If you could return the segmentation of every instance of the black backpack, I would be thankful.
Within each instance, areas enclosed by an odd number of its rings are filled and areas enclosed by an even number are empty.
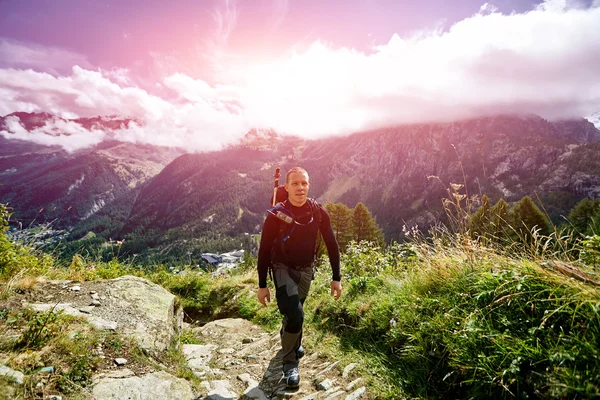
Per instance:
[[[292,233],[293,234],[295,221],[291,213],[287,208],[285,203],[288,198],[288,193],[282,185],[277,188],[276,197],[277,201],[276,205],[267,211],[279,219],[279,232],[277,236],[275,245],[280,247],[282,253],[287,259],[287,255],[285,249],[285,243]],[[308,198],[307,201],[309,204],[315,220],[311,223],[316,223],[320,227],[322,216],[319,203],[314,198]],[[320,242],[318,239],[314,254],[316,259],[320,245]]]

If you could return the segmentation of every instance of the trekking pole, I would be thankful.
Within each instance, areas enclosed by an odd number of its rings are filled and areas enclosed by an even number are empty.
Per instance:
[[[280,172],[280,168],[276,168],[274,176],[274,183],[273,196],[272,207],[274,207],[276,203],[276,197],[279,184]]]

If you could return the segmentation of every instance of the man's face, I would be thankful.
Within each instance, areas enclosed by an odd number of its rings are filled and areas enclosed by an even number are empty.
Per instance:
[[[289,175],[288,180],[285,185],[285,188],[288,193],[288,197],[292,205],[299,207],[303,205],[306,201],[309,188],[310,187],[308,175],[300,172],[296,172]]]

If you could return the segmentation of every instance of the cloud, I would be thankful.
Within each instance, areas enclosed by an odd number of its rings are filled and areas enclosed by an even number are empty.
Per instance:
[[[15,139],[29,141],[48,146],[60,146],[70,152],[83,148],[95,145],[101,142],[105,136],[105,132],[97,129],[93,129],[89,131],[81,125],[75,122],[61,119],[53,119],[49,120],[42,126],[29,131],[24,128],[17,116],[10,116],[5,119],[6,130],[0,130],[0,135],[8,139]]]
[[[178,94],[179,98],[169,101],[136,87],[123,87],[111,81],[99,71],[91,71],[75,66],[70,76],[57,77],[29,70],[0,70],[0,91],[5,92],[9,102],[0,101],[0,108],[5,114],[25,109],[32,112],[48,112],[63,118],[91,117],[99,115],[117,115],[142,121],[142,125],[132,124],[111,134],[119,140],[182,147],[191,150],[214,150],[236,141],[247,129],[234,88],[223,86],[212,87],[201,81],[195,81],[185,75],[177,74],[163,81],[166,87]],[[94,144],[94,140],[86,140],[79,130],[73,131],[74,126],[59,123],[32,131],[26,134],[21,126],[14,121],[2,135],[6,137],[60,145],[69,151]],[[67,142],[54,133],[61,127],[71,136]]]
[[[216,29],[214,36],[218,43],[226,42],[233,31],[237,23],[238,15],[235,0],[222,0],[221,5],[215,9],[211,14],[216,25]]]
[[[282,134],[293,134],[309,138],[336,135],[393,124],[447,121],[500,113],[535,113],[549,119],[584,117],[600,110],[600,42],[597,38],[597,28],[600,24],[600,5],[589,6],[557,0],[550,0],[525,13],[500,14],[492,5],[484,5],[478,13],[455,24],[446,31],[421,32],[409,37],[393,36],[387,44],[374,47],[367,53],[348,48],[334,48],[322,42],[315,42],[306,51],[284,54],[268,63],[257,64],[248,59],[243,67],[223,67],[220,84],[214,84],[179,73],[174,73],[157,83],[161,88],[161,92],[152,94],[136,86],[128,70],[101,71],[75,66],[68,75],[63,75],[10,68],[0,69],[0,113],[5,114],[14,111],[46,111],[65,117],[108,115],[132,117],[141,122],[115,133],[124,140],[184,147],[191,150],[212,150],[236,141],[251,128],[272,128]],[[215,15],[221,38],[227,38],[237,19],[234,2],[225,1],[225,10]]]
[[[85,68],[90,68],[92,67],[85,56],[80,54],[66,49],[54,47],[49,47],[30,43],[26,43],[6,38],[0,37],[0,68],[31,68],[36,70],[53,74],[61,74],[69,71],[73,65],[79,65]]]
[[[565,2],[549,1],[529,12],[521,14],[502,15],[487,5],[484,11],[457,23],[446,32],[438,31],[405,38],[396,35],[385,45],[374,48],[372,53],[357,52],[351,49],[333,49],[322,43],[315,43],[308,51],[278,63],[255,68],[248,81],[249,95],[247,114],[251,124],[265,124],[281,131],[315,137],[392,124],[453,120],[497,113],[535,113],[550,119],[582,117],[600,109],[600,42],[597,38],[597,28],[600,24],[600,8],[569,7]]]

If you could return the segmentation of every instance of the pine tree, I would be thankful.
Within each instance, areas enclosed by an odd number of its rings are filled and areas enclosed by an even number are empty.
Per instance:
[[[491,236],[491,238],[497,241],[503,241],[507,240],[510,236],[509,216],[509,212],[510,206],[505,200],[501,198],[490,210],[491,223],[489,227],[489,233]]]
[[[341,251],[345,251],[347,244],[353,239],[352,226],[352,209],[351,209],[342,203],[327,203],[325,207],[330,216],[332,227]]]
[[[491,212],[489,203],[489,199],[487,195],[483,195],[481,199],[481,206],[471,217],[469,223],[469,230],[472,237],[476,238],[489,236],[492,220],[491,216]]]
[[[569,214],[568,219],[576,231],[582,234],[590,234],[598,231],[600,219],[600,199],[596,199],[592,200],[588,198],[585,198],[578,203],[571,211]]]
[[[528,196],[524,196],[512,209],[510,213],[511,223],[513,227],[519,234],[521,239],[530,240],[533,229],[539,230],[539,234],[546,235],[550,234],[552,229],[550,221],[548,219]]]
[[[365,240],[374,242],[379,245],[383,245],[384,239],[383,233],[368,209],[361,201],[354,208],[352,216],[353,238],[357,243]]]

